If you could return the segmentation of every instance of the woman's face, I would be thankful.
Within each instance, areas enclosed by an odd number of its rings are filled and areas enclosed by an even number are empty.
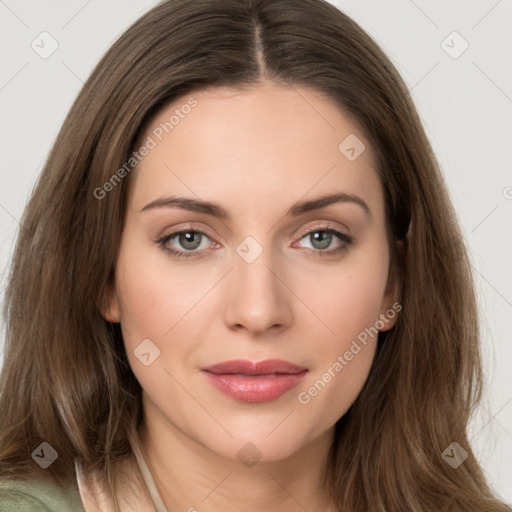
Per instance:
[[[285,88],[268,83],[243,92],[224,88],[204,90],[173,102],[155,117],[140,140],[147,148],[137,169],[132,172],[125,225],[116,270],[116,281],[107,314],[121,325],[129,362],[142,387],[146,420],[159,425],[160,432],[183,437],[224,457],[281,459],[331,436],[333,426],[355,400],[368,376],[376,346],[376,329],[391,329],[396,319],[394,288],[388,282],[389,248],[386,236],[383,193],[371,149],[356,125],[319,94],[305,88]]]

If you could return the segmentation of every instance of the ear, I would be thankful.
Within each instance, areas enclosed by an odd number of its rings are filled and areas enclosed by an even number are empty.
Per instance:
[[[383,328],[379,328],[379,331],[386,331],[391,329],[395,324],[398,317],[398,312],[402,310],[402,306],[400,303],[400,277],[398,271],[399,268],[398,261],[403,255],[405,249],[404,242],[398,239],[395,246],[395,259],[390,266],[387,283],[381,306],[380,317],[380,324]]]
[[[103,300],[101,308],[101,314],[105,319],[107,321],[113,323],[118,323],[120,320],[120,310],[119,301],[115,287],[114,282],[110,282],[107,287],[106,294]]]

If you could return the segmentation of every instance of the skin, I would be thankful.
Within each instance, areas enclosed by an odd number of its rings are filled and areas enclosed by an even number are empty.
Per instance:
[[[144,422],[140,430],[143,450],[163,501],[169,510],[262,511],[335,510],[321,485],[321,472],[333,439],[334,425],[356,399],[366,380],[375,354],[376,338],[369,338],[366,346],[305,405],[297,397],[321,378],[364,329],[375,325],[397,300],[394,283],[388,278],[390,257],[385,223],[383,190],[377,174],[372,149],[358,127],[330,101],[311,89],[262,83],[248,89],[210,88],[191,95],[199,102],[141,162],[132,177],[115,281],[105,313],[111,321],[120,322],[130,364],[143,389]],[[199,368],[239,357],[248,360],[283,359],[309,369],[302,383],[275,400],[256,404],[237,401],[215,390]],[[179,229],[205,232],[195,258],[174,258],[155,241]],[[176,207],[141,208],[154,200],[171,195],[213,202],[227,210],[232,219],[221,219]],[[336,192],[358,195],[369,207],[369,215],[357,202],[340,202],[294,217],[286,214],[292,204]],[[336,235],[325,250],[306,231],[332,228],[353,237],[353,242],[337,253],[319,254],[345,245]],[[349,134],[355,134],[367,147],[355,161],[349,161],[337,148]],[[149,339],[160,349],[160,356],[145,367],[133,353],[143,339]],[[256,239],[264,252],[249,264],[235,250],[248,235]],[[151,121],[141,141],[185,103],[188,97],[166,107]],[[249,442],[256,446],[262,457],[252,468],[243,464],[236,455]],[[186,253],[177,236],[167,246]],[[380,330],[394,326],[396,316]]]

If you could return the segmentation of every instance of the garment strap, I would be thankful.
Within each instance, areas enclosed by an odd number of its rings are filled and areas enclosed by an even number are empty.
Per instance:
[[[137,438],[130,441],[132,448],[138,464],[147,487],[154,505],[156,512],[168,512],[162,500],[150,471],[148,467],[141,451],[139,447]]]

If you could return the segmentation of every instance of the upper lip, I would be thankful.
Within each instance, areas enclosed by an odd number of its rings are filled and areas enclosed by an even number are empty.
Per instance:
[[[251,376],[257,375],[280,374],[297,374],[308,370],[306,368],[299,366],[287,361],[275,359],[271,359],[254,362],[247,360],[238,359],[223,362],[210,366],[202,368],[203,371],[207,371],[216,374],[239,374]]]

